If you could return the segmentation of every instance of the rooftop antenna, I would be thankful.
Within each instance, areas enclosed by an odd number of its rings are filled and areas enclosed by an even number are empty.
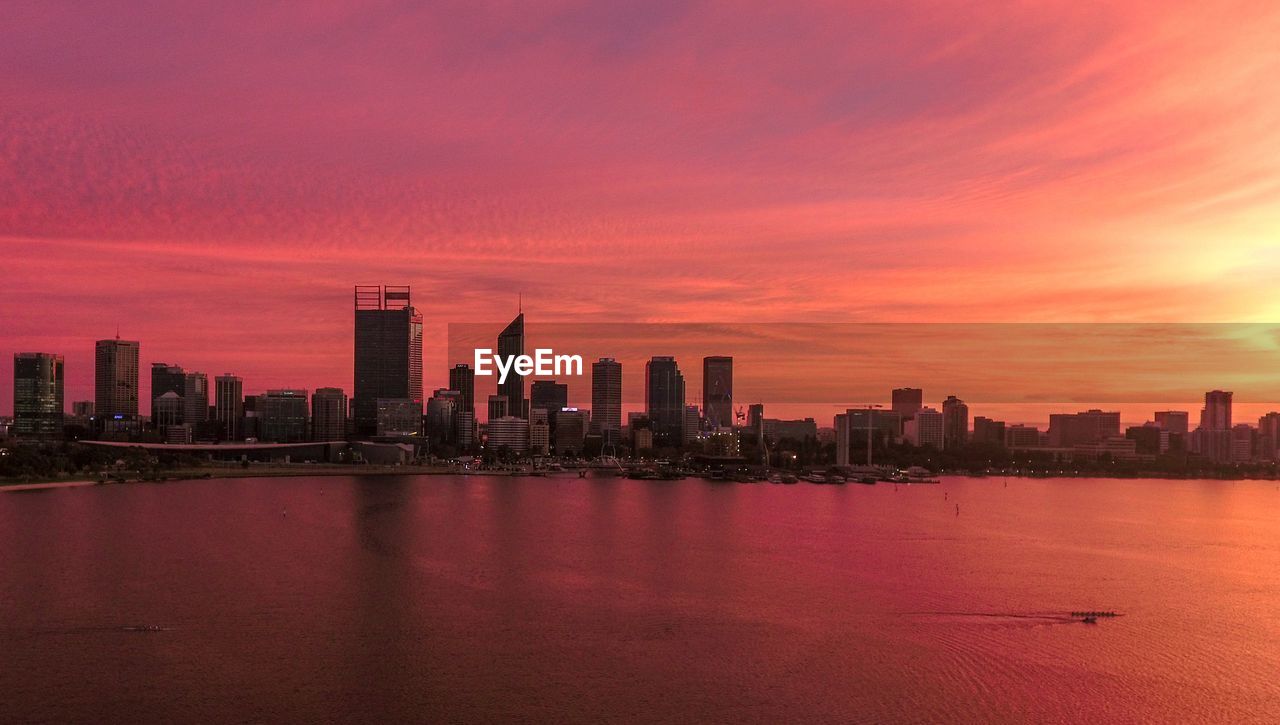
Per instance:
[[[522,292],[518,292],[518,314],[522,314]]]

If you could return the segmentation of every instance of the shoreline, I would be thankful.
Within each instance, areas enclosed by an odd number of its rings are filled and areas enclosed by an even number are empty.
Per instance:
[[[460,470],[437,466],[331,467],[284,466],[270,469],[214,468],[179,469],[151,478],[136,476],[119,479],[96,480],[86,479],[31,481],[0,481],[0,493],[63,489],[126,484],[158,484],[220,479],[242,479],[312,477],[331,477],[434,476],[447,475],[493,477],[534,477],[523,473],[504,470]],[[1035,475],[994,473],[981,475],[973,475],[962,473],[938,473],[938,477],[973,479],[1081,479],[1126,480],[1211,481],[1231,482],[1248,481],[1275,481],[1280,479],[1261,477],[1206,477],[1145,475],[1123,476],[1100,474],[1081,475],[1071,474]],[[553,475],[548,478],[582,480],[576,475]],[[608,476],[612,479],[626,480],[625,477]],[[695,475],[680,480],[701,478]]]

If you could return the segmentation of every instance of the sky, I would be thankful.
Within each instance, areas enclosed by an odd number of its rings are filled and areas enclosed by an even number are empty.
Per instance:
[[[219,3],[184,9],[165,3],[7,2],[0,39],[0,413],[11,411],[12,352],[54,351],[67,357],[67,401],[92,398],[92,341],[116,335],[142,341],[142,365],[157,361],[245,377],[247,393],[273,387],[351,386],[352,285],[409,284],[426,320],[426,389],[446,383],[447,324],[506,321],[521,298],[528,319],[555,322],[1269,322],[1280,318],[1280,13],[1274,2],[680,3],[440,2]]]

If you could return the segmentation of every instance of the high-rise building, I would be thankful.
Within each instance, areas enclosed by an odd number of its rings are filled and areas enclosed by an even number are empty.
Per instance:
[[[434,391],[432,397],[428,399],[426,410],[425,433],[432,444],[451,444],[455,442],[457,437],[457,425],[456,418],[459,412],[461,400],[461,395],[459,391],[441,388]]]
[[[900,418],[904,423],[914,417],[915,413],[923,407],[923,391],[919,388],[898,388],[891,391],[891,410],[899,414]]]
[[[258,429],[258,436],[262,441],[281,443],[295,443],[309,440],[308,426],[309,422],[308,399],[307,391],[303,389],[274,389],[268,391],[263,395],[256,396],[255,407]]]
[[[1262,460],[1273,462],[1280,458],[1280,412],[1270,412],[1261,417],[1258,422],[1259,456]]]
[[[375,435],[381,437],[408,437],[421,435],[423,420],[423,405],[406,398],[378,398],[376,402],[376,424]]]
[[[449,389],[459,392],[458,412],[475,412],[475,405],[474,388],[475,374],[468,364],[460,363],[451,368],[449,372]]]
[[[701,412],[698,406],[694,405],[686,405],[684,409],[682,432],[682,444],[688,444],[697,440],[701,428],[700,423],[702,419]]]
[[[62,439],[64,420],[64,377],[65,373],[63,356],[49,353],[15,353],[13,373],[14,417],[11,433],[16,437],[42,441],[54,441]]]
[[[749,428],[758,434],[763,433],[764,422],[764,406],[760,403],[752,404],[748,407],[747,423]]]
[[[219,424],[221,439],[235,441],[242,439],[242,420],[244,416],[243,380],[229,372],[215,378],[214,403],[215,417]]]
[[[601,358],[592,364],[591,433],[601,436],[602,443],[616,445],[620,443],[620,433],[622,425],[622,365],[613,358]]]
[[[1072,414],[1051,414],[1048,435],[1050,446],[1068,448],[1080,445],[1097,443],[1112,438],[1120,437],[1120,413],[1116,411],[1091,410]]]
[[[151,423],[156,430],[163,433],[169,428],[177,426],[183,426],[185,403],[181,395],[169,390],[152,400]],[[189,437],[190,428],[186,427],[187,435],[183,437]]]
[[[943,448],[959,448],[964,446],[968,440],[969,430],[969,410],[966,404],[955,396],[948,396],[943,405],[944,439]]]
[[[974,416],[973,421],[973,440],[978,443],[985,443],[1003,447],[1005,443],[1006,424],[1002,421],[997,421],[984,416]]]
[[[1177,434],[1186,435],[1189,431],[1189,413],[1186,411],[1159,411],[1154,414],[1154,422],[1163,430],[1173,434]]]
[[[675,447],[681,445],[683,438],[685,407],[685,383],[675,358],[668,356],[656,356],[646,363],[646,412],[652,427],[655,445]]]
[[[709,356],[703,358],[703,399],[702,414],[708,426],[713,430],[731,428],[734,424],[733,393],[733,358],[729,356]]]
[[[1041,446],[1041,433],[1036,427],[1018,424],[1005,427],[1005,445],[1010,448],[1035,448]]]
[[[348,400],[343,389],[334,387],[317,388],[312,394],[311,411],[312,420],[311,433],[312,440],[320,442],[343,441],[346,437],[346,423],[348,415]]]
[[[568,406],[568,386],[553,380],[538,380],[532,382],[529,392],[529,411],[536,409],[546,410],[548,423],[551,435],[554,439],[559,411]]]
[[[489,420],[486,427],[487,434],[486,448],[496,452],[507,452],[511,454],[520,455],[527,451],[529,442],[529,421],[515,416],[505,416]]]
[[[528,451],[531,455],[540,456],[549,455],[552,441],[547,416],[547,410],[539,408],[531,408],[528,424]]]
[[[1256,446],[1257,431],[1251,426],[1243,423],[1232,426],[1230,430],[1230,461],[1234,463],[1247,463],[1253,459]]]
[[[118,338],[97,341],[95,353],[95,405],[98,417],[102,419],[120,418],[136,419],[139,413],[139,360],[140,344],[136,341],[127,341]]]
[[[465,450],[470,449],[475,443],[475,434],[476,428],[475,413],[468,411],[460,411],[455,415],[456,429],[456,437],[457,445],[460,449]]]
[[[506,395],[500,394],[496,394],[488,396],[487,407],[487,416],[486,420],[493,420],[504,417],[508,417],[509,412],[508,407],[509,401]]]
[[[209,395],[207,374],[200,372],[189,372],[184,375],[184,389],[183,396],[184,404],[183,423],[190,426],[194,427],[209,419]]]
[[[945,414],[930,407],[924,407],[916,411],[912,420],[906,424],[906,437],[909,442],[921,447],[929,446],[940,450],[946,445],[945,430]]]
[[[1201,413],[1200,427],[1205,430],[1212,431],[1224,431],[1232,429],[1232,401],[1233,393],[1219,390],[1215,390],[1205,393],[1205,405]]]
[[[406,286],[356,286],[355,292],[355,376],[353,396],[351,402],[357,436],[366,437],[378,434],[378,411],[380,399],[396,399],[408,401],[408,407],[415,408],[420,421],[423,404],[422,363],[422,316],[411,304],[410,288]]]
[[[524,354],[524,319],[522,311],[497,337],[497,354],[509,360]],[[511,370],[504,381],[498,385],[498,393],[508,398],[507,409],[509,415],[522,418],[526,417],[524,389],[524,378]]]
[[[555,449],[558,456],[578,456],[582,454],[585,438],[589,424],[589,415],[587,411],[571,408],[565,408],[558,412],[556,426],[554,430]]]
[[[161,428],[156,411],[156,401],[170,391],[180,398],[185,394],[186,374],[182,367],[160,362],[152,363],[150,376],[151,386],[151,425],[157,429]],[[182,413],[179,412],[178,419],[164,425],[177,425],[182,424]],[[171,409],[173,404],[171,400],[166,405]]]

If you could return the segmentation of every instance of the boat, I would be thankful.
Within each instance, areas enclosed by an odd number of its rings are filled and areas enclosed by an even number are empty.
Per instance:
[[[828,482],[826,477],[824,474],[816,472],[812,472],[801,477],[801,480],[816,484],[825,484]]]

